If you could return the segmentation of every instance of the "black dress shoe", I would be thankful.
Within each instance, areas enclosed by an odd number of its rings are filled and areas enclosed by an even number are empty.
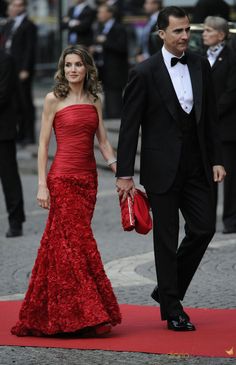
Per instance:
[[[236,227],[232,226],[234,227],[226,227],[224,228],[222,233],[225,234],[231,234],[236,233]]]
[[[175,331],[195,331],[196,329],[194,325],[190,322],[190,320],[185,317],[186,316],[182,314],[175,317],[167,319],[167,325],[168,329]]]
[[[7,239],[8,238],[18,237],[23,235],[22,228],[14,228],[14,229],[10,227],[7,232],[6,235]]]

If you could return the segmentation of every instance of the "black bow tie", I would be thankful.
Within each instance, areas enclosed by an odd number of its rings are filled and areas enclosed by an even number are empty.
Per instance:
[[[174,57],[171,58],[171,67],[175,66],[178,62],[183,63],[181,64],[185,64],[187,63],[187,59],[186,55],[184,55],[180,58]]]

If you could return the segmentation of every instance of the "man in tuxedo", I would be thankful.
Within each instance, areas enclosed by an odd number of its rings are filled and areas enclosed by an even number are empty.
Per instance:
[[[7,237],[16,237],[22,235],[22,224],[25,219],[23,204],[23,197],[21,183],[18,171],[16,156],[16,150],[15,141],[16,135],[17,113],[15,106],[16,99],[17,79],[14,66],[14,62],[11,56],[0,50],[0,116],[1,114],[0,123],[0,177],[5,198],[8,214],[9,228],[6,234]]]
[[[93,40],[93,34],[92,27],[95,17],[95,11],[91,8],[86,0],[77,0],[77,4],[69,8],[67,16],[63,18],[62,23],[62,30],[68,30],[68,44],[74,45],[77,44],[81,44],[87,46],[87,47],[91,45]]]
[[[216,95],[219,117],[220,137],[222,141],[224,166],[225,166],[227,173],[224,183],[223,221],[224,226],[223,233],[236,233],[236,124],[235,120],[236,116],[236,53],[227,45],[226,41],[229,31],[228,23],[224,18],[210,16],[205,19],[204,25],[203,38],[204,45],[208,47],[207,52],[207,56],[212,68],[213,83]]]
[[[32,91],[32,86],[34,69],[36,46],[36,34],[37,32],[36,27],[32,21],[28,18],[26,9],[27,5],[27,0],[11,0],[9,6],[9,10],[11,17],[10,21],[5,26],[3,30],[3,47],[6,51],[8,53],[12,55],[14,60],[19,79],[19,94],[20,102],[19,104],[20,108],[19,113],[21,116],[19,123],[18,140],[24,145],[35,142],[35,109],[33,104]]]
[[[192,22],[195,23],[202,23],[208,15],[209,16],[219,16],[224,18],[227,20],[231,19],[230,18],[230,8],[228,4],[223,0],[198,0],[197,4],[195,5]]]
[[[99,7],[97,16],[99,24],[98,34],[95,37],[94,45],[91,49],[92,53],[94,53],[95,61],[98,67],[101,80],[104,88],[105,100],[105,111],[104,116],[107,118],[119,118],[120,116],[122,104],[122,91],[127,81],[128,73],[128,42],[126,28],[115,19],[116,9],[112,6],[105,4]]]
[[[168,329],[178,331],[194,331],[195,327],[184,310],[181,302],[207,247],[215,232],[214,183],[222,181],[226,172],[222,164],[221,147],[217,132],[217,116],[212,85],[210,65],[206,59],[186,51],[190,35],[190,26],[188,17],[183,9],[173,6],[164,8],[159,14],[158,23],[159,35],[164,43],[163,48],[151,57],[131,70],[125,92],[118,147],[117,166],[117,190],[122,199],[135,194],[135,187],[133,179],[135,158],[140,126],[142,127],[140,181],[146,190],[153,214],[154,248],[158,287],[151,296],[160,303],[161,319],[167,321]],[[185,236],[178,247],[179,219],[179,209],[185,220]]]

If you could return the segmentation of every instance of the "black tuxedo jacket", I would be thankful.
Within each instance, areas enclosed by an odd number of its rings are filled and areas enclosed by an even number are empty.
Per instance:
[[[121,23],[115,22],[106,36],[106,40],[103,44],[103,60],[104,64],[102,68],[102,72],[101,74],[103,83],[105,88],[116,89],[120,89],[124,87],[127,81],[128,75],[128,46],[127,33],[125,28]]]
[[[68,28],[68,23],[63,23],[62,25],[62,29],[68,29],[69,31],[68,35],[69,37],[71,33],[76,33],[77,35],[77,42],[78,44],[82,44],[86,46],[90,46],[91,45],[93,40],[93,36],[92,25],[95,18],[95,14],[96,14],[94,10],[88,6],[85,6],[79,16],[75,18],[73,15],[75,6],[74,6],[69,9],[68,13],[68,17],[71,19],[75,19],[80,21],[80,24],[76,26]]]
[[[8,55],[2,50],[0,50],[0,141],[5,141],[14,139],[16,136],[16,129],[17,121],[16,106],[15,104],[17,100],[15,93],[17,89],[17,83],[18,79],[15,72],[14,62],[12,56]]]
[[[179,103],[161,52],[161,50],[151,57],[131,70],[129,79],[124,96],[124,101],[118,147],[117,177],[132,176],[134,172],[134,165],[140,126],[142,127],[140,181],[147,190],[156,193],[162,193],[167,191],[173,183],[180,161],[182,141],[183,136],[179,124]],[[211,69],[208,61],[203,57],[187,52],[188,61],[187,61],[191,79],[193,91],[195,116],[197,125],[197,130],[201,154],[207,179],[211,184],[212,180],[212,166],[222,164],[221,147],[217,132],[217,112],[215,106],[215,100],[212,86]]]
[[[32,74],[34,69],[35,57],[36,49],[37,29],[33,22],[26,17],[24,19],[13,35],[11,49],[11,53],[15,61],[17,71],[25,70]],[[11,29],[11,24],[9,21],[6,25],[3,31],[4,44],[9,36]]]
[[[226,45],[221,52],[213,65],[212,70],[213,81],[217,100],[217,104],[219,113],[220,133],[220,137],[222,141],[236,141],[236,54]]]

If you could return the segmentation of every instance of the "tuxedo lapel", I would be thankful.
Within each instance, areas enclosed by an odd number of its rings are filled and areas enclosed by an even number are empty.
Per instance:
[[[212,67],[212,71],[213,71],[224,63],[226,59],[226,56],[227,50],[225,46],[218,56]]]
[[[178,108],[178,104],[179,102],[176,94],[170,77],[167,69],[165,65],[163,57],[161,52],[158,52],[153,59],[152,71],[156,85],[161,94],[162,97],[165,104],[173,118],[178,121],[178,115],[179,117]],[[196,122],[198,123],[200,119],[202,106],[202,97],[201,99],[202,91],[202,77],[201,64],[199,58],[192,58],[191,54],[187,53],[187,63],[189,70],[192,85],[194,106],[195,110]]]
[[[158,89],[160,92],[162,99],[173,118],[178,121],[178,99],[176,94],[168,71],[165,65],[163,57],[161,52],[158,52],[153,58],[152,71],[154,80]]]
[[[192,57],[191,53],[187,53],[187,63],[189,70],[192,85],[193,97],[195,112],[196,122],[199,123],[201,115],[202,105],[202,77],[201,62],[199,58]]]

